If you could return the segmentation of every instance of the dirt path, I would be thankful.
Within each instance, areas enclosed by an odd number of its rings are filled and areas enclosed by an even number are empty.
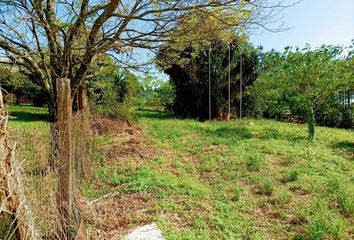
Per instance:
[[[86,219],[86,223],[90,225],[91,233],[90,231],[91,239],[119,239],[131,229],[138,226],[150,223],[154,220],[149,218],[150,214],[144,213],[154,211],[154,197],[150,192],[128,193],[120,194],[121,190],[121,185],[104,183],[98,179],[95,173],[92,173],[92,178],[90,181],[91,188],[95,191],[99,191],[103,189],[110,189],[108,193],[93,199],[81,198],[81,206],[84,212]],[[92,169],[124,169],[133,167],[137,167],[144,162],[154,158],[157,154],[157,150],[151,144],[144,133],[144,130],[137,125],[132,125],[119,120],[106,118],[96,118],[91,121],[94,137],[109,135],[109,141],[97,147],[96,150],[105,156],[105,160],[99,164],[95,163]]]

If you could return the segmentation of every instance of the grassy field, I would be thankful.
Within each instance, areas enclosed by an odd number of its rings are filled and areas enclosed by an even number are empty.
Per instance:
[[[203,123],[192,120],[177,120],[165,112],[142,110],[137,112],[140,120],[138,125],[144,128],[145,136],[150,145],[158,153],[154,158],[141,161],[129,161],[98,169],[97,174],[98,178],[110,186],[118,186],[117,196],[121,198],[136,193],[145,193],[148,201],[152,202],[153,210],[147,212],[143,218],[149,217],[158,222],[167,239],[349,239],[354,237],[354,159],[354,135],[353,131],[317,127],[316,141],[311,143],[306,140],[306,126],[266,120],[255,120]]]
[[[139,142],[146,147],[135,151],[146,157],[136,158],[128,154],[124,158],[103,150],[115,143],[121,146],[120,135],[107,133],[96,137],[94,157],[96,164],[92,181],[82,184],[82,189],[86,197],[90,200],[98,199],[108,193],[114,193],[112,203],[134,205],[137,196],[142,196],[144,205],[138,213],[125,217],[130,226],[135,226],[145,222],[156,221],[162,230],[166,239],[326,239],[353,239],[354,232],[354,131],[316,127],[316,140],[312,143],[307,141],[306,126],[266,120],[247,120],[239,121],[203,123],[192,120],[179,120],[162,111],[140,110],[136,112],[140,120],[134,128],[141,129],[140,133],[132,143]],[[46,127],[44,110],[26,106],[9,108],[18,118],[10,123],[11,128],[21,129],[27,127],[38,129]]]

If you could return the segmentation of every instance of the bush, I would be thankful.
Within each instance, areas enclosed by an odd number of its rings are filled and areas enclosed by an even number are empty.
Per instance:
[[[329,103],[322,106],[318,109],[316,111],[316,123],[319,125],[332,127],[345,128],[353,128],[354,124],[354,106],[352,105],[345,105],[338,103],[334,103],[330,101]]]
[[[48,93],[43,86],[37,83],[33,79],[33,77],[28,77],[17,71],[11,72],[8,68],[0,66],[0,85],[5,91],[4,101],[10,104],[19,103],[21,96],[26,96],[30,102],[31,100],[35,106],[41,107],[48,103]]]
[[[130,110],[131,106],[125,103],[114,103],[111,105],[95,105],[91,106],[91,112],[92,112],[101,116],[116,118],[123,120],[127,120],[129,122],[134,122],[136,119],[134,115]]]
[[[91,111],[93,114],[97,114],[102,116],[118,118],[122,120],[132,121],[136,120],[133,114],[130,110],[134,103],[135,98],[138,93],[139,85],[134,75],[127,71],[116,71],[112,74],[111,72],[98,76],[93,81],[89,83],[88,88],[88,92]]]

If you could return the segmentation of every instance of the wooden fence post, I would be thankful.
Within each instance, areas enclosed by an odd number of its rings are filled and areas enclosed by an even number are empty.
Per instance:
[[[72,161],[71,138],[72,107],[72,100],[71,96],[70,79],[62,78],[56,80],[58,117],[58,148],[59,152],[58,157],[58,172],[59,176],[58,183],[58,192],[57,201],[61,224],[62,228],[60,234],[63,239],[70,239],[70,226],[74,223],[72,222],[73,214],[73,196],[72,198],[73,190],[73,165]]]

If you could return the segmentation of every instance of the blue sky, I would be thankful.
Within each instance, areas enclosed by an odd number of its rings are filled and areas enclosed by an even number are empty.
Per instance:
[[[275,33],[262,29],[255,30],[250,33],[250,40],[255,46],[262,45],[266,51],[273,49],[281,51],[287,46],[293,46],[304,47],[307,42],[313,49],[325,44],[349,46],[354,38],[354,0],[303,0],[296,5],[285,9],[279,16],[283,16],[282,20],[272,27],[274,27],[280,24],[280,22],[284,22],[285,27],[290,28],[289,30]],[[159,79],[168,79],[167,75],[160,73],[153,67],[151,72]],[[298,0],[287,0],[285,2],[294,2]],[[146,59],[144,56],[142,59]]]
[[[266,51],[273,49],[280,50],[289,45],[303,47],[307,43],[309,43],[311,47],[318,47],[323,44],[344,45],[348,46],[354,38],[354,0],[303,0],[303,1],[294,6],[287,9],[282,13],[284,17],[282,20],[287,27],[292,28],[284,32],[274,33],[264,30],[259,29],[252,33],[251,32],[250,41],[256,45],[262,45]]]

